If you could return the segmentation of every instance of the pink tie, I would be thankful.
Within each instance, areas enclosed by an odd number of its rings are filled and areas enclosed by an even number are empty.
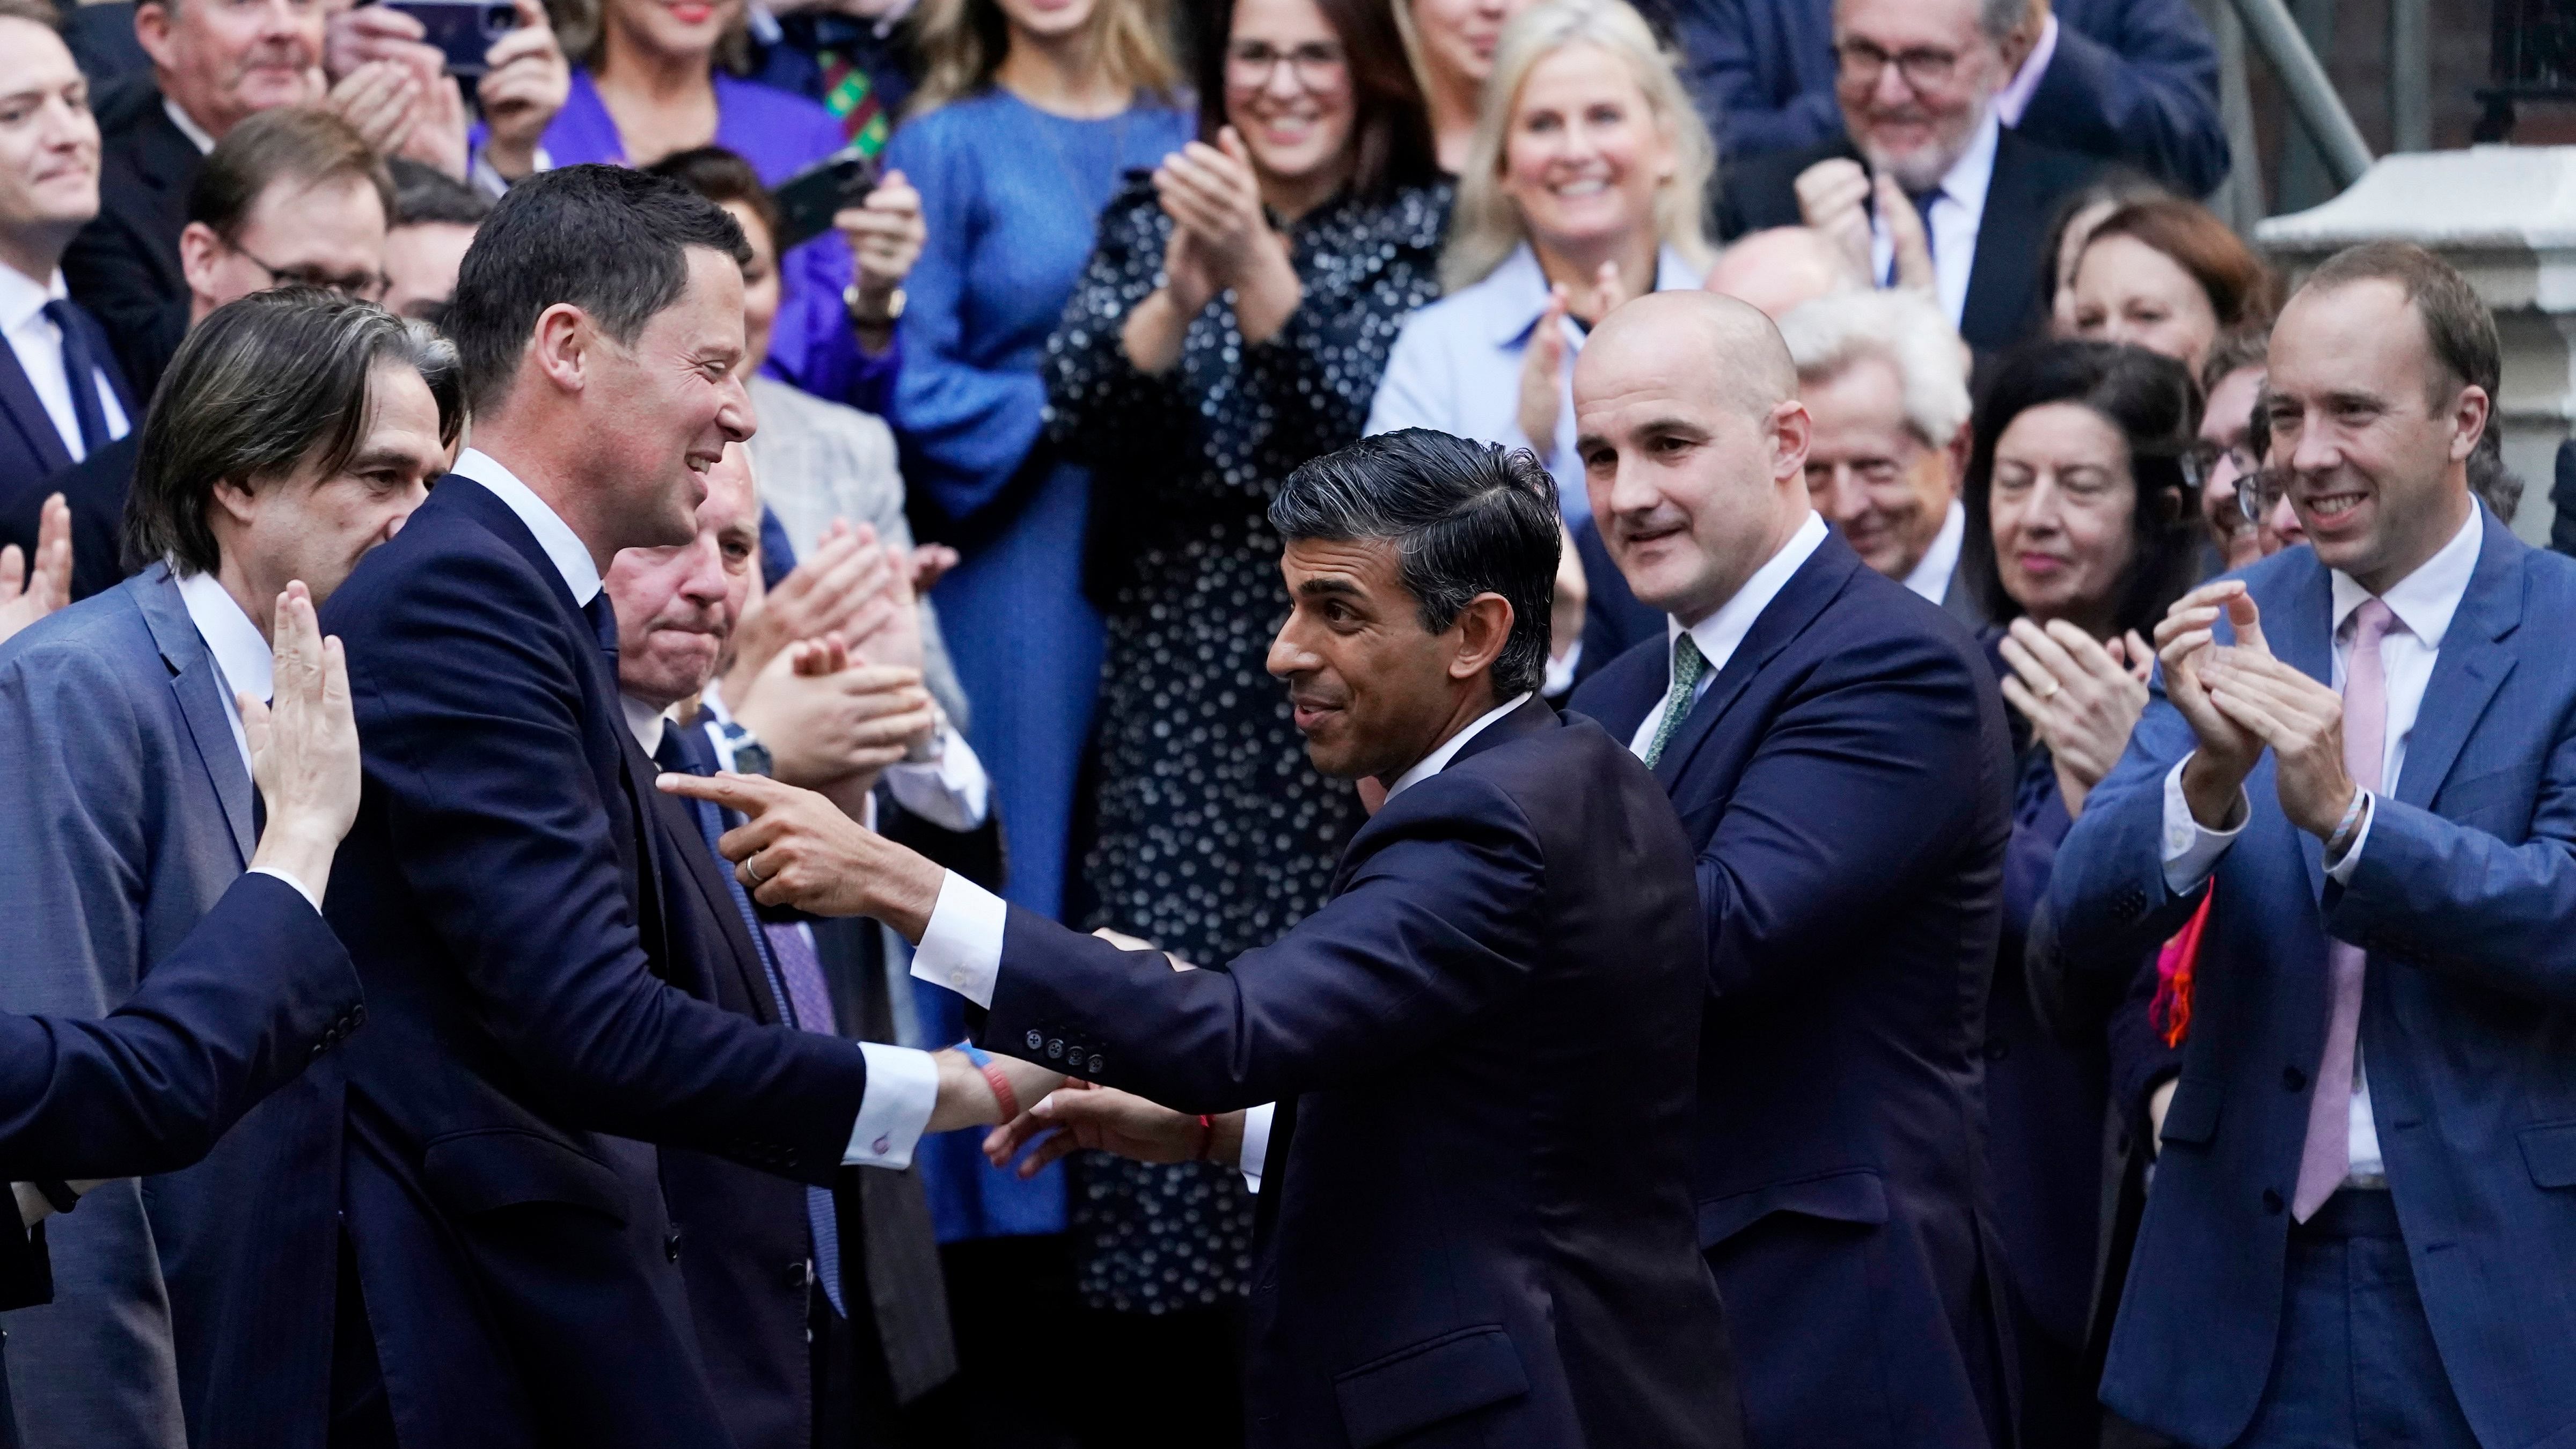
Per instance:
[[[2315,1079],[2309,1122],[2293,1204],[2295,1219],[2305,1223],[2348,1176],[2350,1161],[2350,1110],[2354,1090],[2358,1024],[2363,998],[2366,953],[2358,947],[2330,939],[2327,961],[2331,993],[2326,1038]],[[2386,722],[2385,677],[2380,645],[2396,620],[2386,603],[2374,598],[2359,606],[2343,695],[2343,736],[2346,769],[2358,788],[2376,791],[2382,787]]]

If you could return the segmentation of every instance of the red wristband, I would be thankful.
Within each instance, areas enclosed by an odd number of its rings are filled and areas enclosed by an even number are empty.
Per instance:
[[[1215,1133],[1215,1125],[1210,1114],[1201,1114],[1196,1118],[1200,1129],[1200,1135],[1191,1160],[1198,1161],[1208,1161]]]
[[[1001,1111],[1001,1121],[1005,1123],[1013,1121],[1020,1113],[1015,1094],[1007,1077],[998,1066],[989,1061],[978,1063],[980,1070],[994,1094]]]

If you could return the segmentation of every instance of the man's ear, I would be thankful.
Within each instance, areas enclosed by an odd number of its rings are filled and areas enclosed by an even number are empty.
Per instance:
[[[570,303],[556,303],[545,309],[537,320],[528,343],[525,364],[533,367],[564,393],[582,392],[600,338],[585,312]]]
[[[165,0],[143,0],[133,11],[133,25],[137,43],[156,67],[167,69],[175,68],[170,36],[173,18]]]
[[[2450,450],[2452,461],[2463,461],[2472,455],[2486,431],[2494,426],[2492,399],[2482,387],[2472,385],[2462,389],[2452,404],[2452,415],[2455,428],[2455,437]]]
[[[1947,447],[1943,449],[1950,472],[1951,496],[1955,500],[1963,496],[1964,480],[1973,450],[1973,427],[1963,422]]]
[[[210,529],[219,521],[228,521],[235,526],[248,527],[257,508],[247,480],[223,479],[216,482],[210,490],[207,512],[207,523]]]
[[[1514,621],[1513,606],[1499,594],[1488,592],[1477,595],[1464,606],[1453,626],[1459,636],[1459,644],[1447,669],[1453,679],[1470,679],[1490,669],[1508,642]]]
[[[1804,467],[1811,440],[1812,419],[1802,402],[1792,399],[1775,406],[1769,419],[1775,451],[1775,482],[1796,481],[1803,493],[1804,485]]]
[[[205,296],[213,292],[213,270],[218,265],[224,244],[219,235],[206,223],[192,221],[184,228],[179,241],[183,278],[194,295]]]

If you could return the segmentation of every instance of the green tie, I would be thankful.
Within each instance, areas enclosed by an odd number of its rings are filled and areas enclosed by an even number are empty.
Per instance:
[[[1664,703],[1663,715],[1643,757],[1643,763],[1651,770],[1657,765],[1671,739],[1690,712],[1697,686],[1706,673],[1707,661],[1690,633],[1685,631],[1676,636],[1671,673],[1672,682]]]

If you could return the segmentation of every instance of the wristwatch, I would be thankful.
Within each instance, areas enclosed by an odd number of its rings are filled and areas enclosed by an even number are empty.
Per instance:
[[[727,720],[718,725],[731,752],[733,773],[771,777],[775,771],[772,752],[746,727],[735,721]]]
[[[908,295],[904,288],[898,286],[887,296],[882,316],[869,316],[863,311],[860,291],[855,281],[844,289],[843,299],[849,320],[856,327],[889,328],[898,322],[906,310]]]

